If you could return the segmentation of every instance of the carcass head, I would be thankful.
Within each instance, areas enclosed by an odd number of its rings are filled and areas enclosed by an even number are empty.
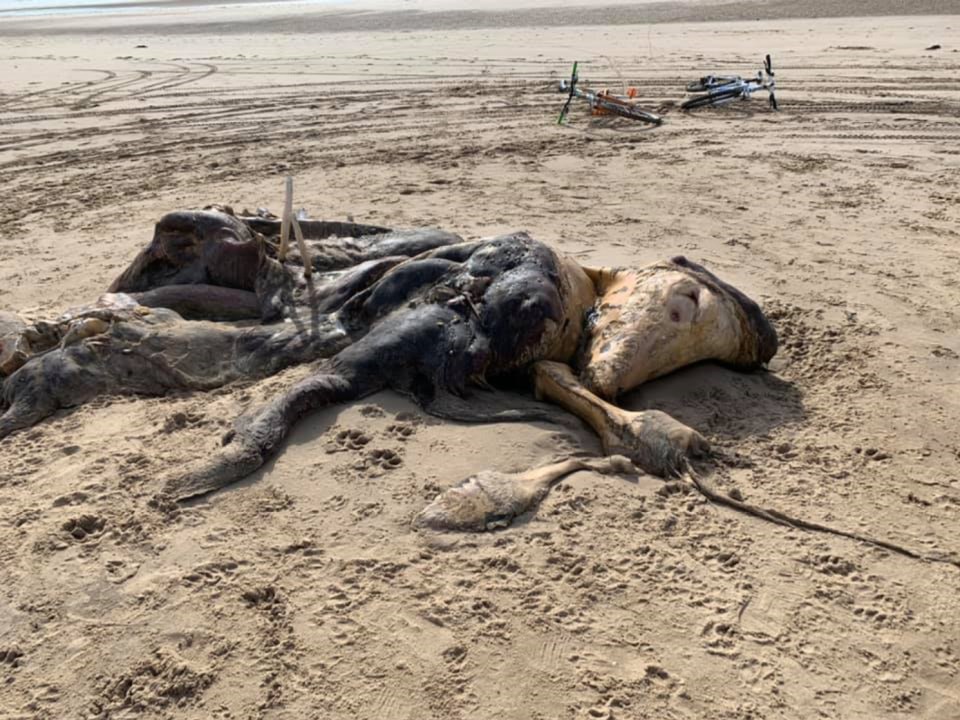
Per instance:
[[[646,381],[697,361],[716,360],[741,369],[755,369],[768,362],[777,351],[778,343],[776,332],[755,302],[698,264],[679,256],[667,261],[636,270],[600,270],[591,272],[599,294],[594,322],[581,364],[583,384],[599,395],[611,398]]]
[[[110,286],[109,292],[144,292],[161,286],[203,284],[253,291],[260,260],[261,243],[247,225],[233,215],[229,209],[212,208],[199,211],[181,211],[167,214],[156,224],[153,238],[149,245],[139,253],[133,262]]]

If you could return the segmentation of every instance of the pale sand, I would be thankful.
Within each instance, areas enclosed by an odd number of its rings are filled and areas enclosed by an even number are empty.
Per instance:
[[[956,53],[960,16],[772,20],[744,23],[511,27],[505,12],[459,29],[407,32],[349,32],[300,34],[288,19],[275,34],[223,22],[214,35],[122,30],[131,18],[85,19],[111,32],[62,34],[67,19],[0,23],[0,307],[40,318],[95,298],[150,237],[153,222],[166,211],[217,202],[280,208],[283,174],[296,174],[299,202],[319,216],[402,226],[432,224],[474,237],[522,227],[588,263],[637,264],[683,252],[764,302],[784,341],[769,375],[744,376],[710,365],[683,371],[627,396],[628,407],[662,407],[705,433],[722,454],[712,481],[755,502],[925,551],[960,552],[960,281],[960,57]],[[837,537],[787,530],[684,495],[659,496],[662,481],[576,474],[556,488],[535,515],[500,533],[430,539],[411,531],[408,521],[439,489],[481,468],[517,469],[599,445],[590,432],[542,425],[464,426],[436,421],[392,393],[314,415],[298,428],[278,459],[236,488],[172,513],[148,505],[170,467],[211,451],[236,413],[303,374],[299,369],[265,382],[212,393],[144,400],[114,399],[64,413],[0,442],[0,717],[353,718],[960,718],[960,568],[916,561]],[[554,125],[561,100],[553,88],[577,58],[586,79],[615,85],[614,65],[668,121],[652,130],[574,110],[569,128]],[[782,113],[770,114],[764,100],[689,116],[672,109],[686,82],[709,70],[753,72],[767,51],[777,65]],[[359,429],[370,441],[357,452],[337,444],[339,430]],[[382,470],[371,457],[380,448],[402,457],[399,469]],[[90,532],[80,541],[69,532],[82,517]]]

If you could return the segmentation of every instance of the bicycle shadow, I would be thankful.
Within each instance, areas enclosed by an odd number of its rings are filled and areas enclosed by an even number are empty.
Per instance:
[[[735,100],[735,101],[722,105],[684,110],[678,108],[678,115],[682,117],[694,118],[710,122],[749,119],[759,116],[774,117],[778,114],[773,111],[762,100],[758,106],[755,100]],[[779,113],[783,112],[782,102]]]
[[[773,118],[784,113],[782,102],[779,113],[774,113],[762,102],[738,100],[728,104],[683,111],[676,103],[653,109],[664,121],[659,125],[613,116],[591,116],[566,123],[561,126],[569,131],[577,132],[583,135],[590,135],[598,132],[624,134],[648,133],[660,129],[662,133],[664,125],[676,125],[682,122],[698,121],[711,122],[726,122],[758,118]]]
[[[659,125],[613,116],[592,116],[582,120],[585,126],[579,126],[572,122],[565,123],[560,127],[585,135],[589,135],[599,130],[620,133],[634,133],[638,132],[647,133],[659,129]]]

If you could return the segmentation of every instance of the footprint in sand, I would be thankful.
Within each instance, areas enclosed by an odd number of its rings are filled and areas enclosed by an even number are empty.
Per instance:
[[[263,605],[271,605],[279,600],[276,589],[272,586],[259,586],[246,589],[241,592],[242,599],[251,607]]]
[[[902,626],[913,619],[914,614],[908,604],[906,597],[900,589],[892,587],[886,583],[879,582],[874,585],[873,592],[863,587],[863,595],[854,601],[852,609],[854,617],[872,624],[888,627]]]
[[[402,457],[397,453],[389,449],[374,449],[368,453],[368,459],[373,466],[381,468],[385,470],[392,470],[400,467],[403,463]]]
[[[728,657],[734,657],[739,655],[739,632],[736,626],[728,623],[717,623],[710,621],[705,626],[701,633],[708,653]]]
[[[16,668],[20,666],[24,653],[15,647],[8,647],[4,648],[0,647],[0,665],[5,665],[14,668]]]
[[[327,452],[331,453],[347,451],[357,451],[361,450],[370,442],[371,438],[361,431],[357,429],[344,429],[337,432],[328,443]]]
[[[199,587],[216,585],[229,578],[235,573],[238,567],[238,563],[232,560],[221,561],[208,563],[198,566],[191,572],[183,577],[183,582],[189,586]]]
[[[85,514],[78,517],[69,519],[61,525],[62,530],[68,534],[77,541],[82,542],[100,535],[106,525],[106,521],[102,518],[94,515]]]
[[[837,575],[846,577],[858,571],[858,567],[852,562],[841,557],[833,555],[820,555],[814,559],[811,563],[816,570],[822,573],[830,575]]]
[[[206,424],[204,416],[191,412],[177,412],[167,418],[163,426],[163,433],[168,434],[188,428],[195,428]]]
[[[55,498],[52,503],[52,507],[59,507],[69,505],[76,505],[85,502],[88,498],[88,494],[81,491],[77,491]]]
[[[404,441],[408,440],[416,433],[416,429],[414,425],[407,422],[399,422],[388,425],[386,429],[387,434],[397,440]]]
[[[121,558],[115,557],[106,560],[105,565],[106,574],[109,580],[115,584],[120,584],[133,577],[138,571],[140,566],[139,563],[131,562]]]

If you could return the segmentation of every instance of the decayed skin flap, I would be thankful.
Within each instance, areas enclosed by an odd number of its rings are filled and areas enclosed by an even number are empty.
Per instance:
[[[619,393],[694,361],[715,359],[746,370],[763,366],[776,351],[776,334],[754,302],[698,265],[680,257],[637,269],[587,269],[522,232],[467,243],[454,234],[432,229],[396,230],[355,224],[307,220],[301,222],[312,274],[307,278],[301,254],[293,248],[283,262],[278,257],[279,220],[268,214],[238,215],[228,208],[170,213],[159,220],[152,239],[97,303],[48,322],[27,323],[9,318],[0,324],[1,438],[57,411],[106,394],[160,395],[175,390],[208,390],[236,380],[264,377],[292,364],[317,362],[315,373],[263,406],[248,409],[224,438],[221,452],[170,471],[165,490],[180,500],[213,491],[254,471],[279,449],[296,420],[314,409],[390,388],[411,395],[426,411],[462,420],[522,420],[551,417],[528,401],[497,411],[471,401],[471,387],[487,387],[503,374],[529,374],[539,398],[554,403],[584,420],[598,433],[608,454],[622,454],[643,470],[662,475],[678,473],[688,458],[709,450],[697,432],[660,412],[628,413],[614,404]],[[446,497],[461,497],[466,525],[477,525],[479,514],[513,517],[549,487],[549,472],[501,482],[492,475],[478,477]],[[448,517],[459,517],[449,502],[442,502]]]

